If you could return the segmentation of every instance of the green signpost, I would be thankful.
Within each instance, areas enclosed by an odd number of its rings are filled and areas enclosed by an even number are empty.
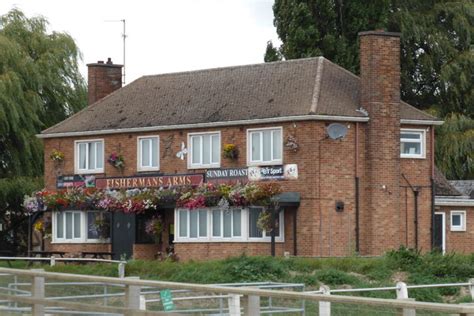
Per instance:
[[[172,294],[170,290],[162,290],[164,291],[160,291],[160,296],[164,311],[171,311],[175,309],[175,306],[172,300]]]

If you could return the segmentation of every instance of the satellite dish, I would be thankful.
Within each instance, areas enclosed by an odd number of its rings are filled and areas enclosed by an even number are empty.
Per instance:
[[[328,126],[327,126],[326,130],[329,137],[330,138],[334,140],[336,140],[341,139],[345,137],[347,133],[347,128],[345,125],[338,123],[333,123]]]

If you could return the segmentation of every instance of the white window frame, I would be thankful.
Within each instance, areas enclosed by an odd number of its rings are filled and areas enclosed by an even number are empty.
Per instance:
[[[283,164],[283,157],[284,153],[283,146],[283,127],[275,127],[257,128],[247,129],[247,137],[246,141],[247,145],[247,165],[250,166],[278,165]],[[281,134],[281,159],[273,159],[273,133],[271,140],[272,144],[271,145],[271,151],[272,159],[268,161],[263,161],[263,131],[267,130],[275,130],[275,131],[279,130]],[[260,154],[261,160],[252,160],[252,139],[251,135],[256,132],[260,132]]]
[[[74,154],[75,164],[74,162],[75,169],[75,173],[78,174],[89,174],[104,173],[105,157],[105,143],[104,139],[89,139],[85,140],[78,140],[74,141]],[[86,143],[91,143],[94,142],[101,142],[102,144],[102,157],[103,159],[102,164],[102,168],[88,169],[80,169],[79,166],[79,144]],[[88,150],[87,148],[86,157],[88,157]],[[86,159],[86,163],[88,166],[88,159]],[[97,152],[96,154],[96,158],[97,160]],[[96,165],[97,165],[97,161],[96,160]]]
[[[158,135],[151,135],[147,136],[141,136],[137,137],[137,171],[159,171],[160,169],[160,139]],[[142,144],[141,140],[146,139],[151,139],[156,137],[157,141],[157,166],[155,167],[143,166],[142,163],[142,154],[141,156],[142,150]],[[152,161],[151,151],[151,147],[150,150],[150,161]]]
[[[88,216],[88,212],[98,212],[93,210],[84,211],[80,210],[67,210],[65,211],[54,211],[52,214],[52,244],[75,243],[73,244],[80,243],[110,243],[110,238],[106,239],[91,239],[87,238],[88,228],[88,222],[87,224]],[[66,230],[65,223],[63,223],[64,227],[63,234],[64,232],[64,238],[57,238],[57,217],[59,213],[69,213],[80,213],[81,223],[80,229],[81,233],[81,238],[74,238],[74,233],[72,239],[66,239]],[[65,215],[64,217],[63,217],[65,222]]]
[[[235,240],[242,241],[245,239],[244,232],[244,226],[245,226],[243,222],[245,216],[244,215],[244,209],[240,208],[232,208],[230,211],[232,212],[231,219],[231,228],[232,232],[231,237],[224,237],[224,219],[223,215],[226,210],[218,209],[212,209],[210,212],[211,217],[210,220],[210,238],[214,241],[230,241]],[[241,221],[240,236],[234,236],[234,216],[233,211],[235,210],[240,210],[241,212]],[[217,211],[216,210],[220,211],[221,215],[220,226],[220,236],[214,236],[213,231],[214,218],[213,217],[213,211]]]
[[[426,130],[422,129],[407,129],[403,128],[401,129],[400,130],[400,147],[403,142],[407,142],[418,143],[418,142],[411,139],[403,138],[401,137],[401,133],[405,133],[420,134],[420,154],[408,154],[402,153],[400,150],[400,157],[403,158],[426,159]]]
[[[187,147],[188,149],[187,159],[188,165],[188,169],[193,169],[216,168],[220,168],[221,162],[221,131],[213,131],[211,132],[204,132],[188,133],[187,141],[188,145]],[[212,137],[210,142],[211,146],[211,150],[210,154],[211,162],[210,164],[197,163],[193,163],[192,156],[193,155],[192,140],[193,137],[201,137],[201,142],[200,160],[202,163],[203,147],[202,135],[218,135],[218,162],[212,162]]]
[[[241,237],[213,237],[212,224],[212,210],[218,210],[218,208],[204,208],[200,210],[207,210],[207,237],[199,237],[199,231],[198,233],[198,237],[180,237],[179,232],[180,224],[179,211],[187,211],[187,236],[189,236],[190,229],[189,212],[195,212],[199,210],[191,210],[182,208],[175,209],[174,242],[179,243],[196,243],[209,242],[207,243],[222,242],[231,243],[235,242],[240,243],[244,242],[249,243],[266,243],[271,242],[271,238],[270,234],[266,235],[266,232],[263,233],[263,237],[253,238],[249,237],[249,208],[239,208],[241,211]],[[279,226],[280,236],[274,238],[277,243],[285,243],[284,228],[284,209],[280,213],[280,224]],[[223,236],[223,222],[221,219],[221,236]]]
[[[467,223],[466,216],[466,211],[460,210],[452,210],[450,213],[450,223],[451,231],[466,231],[466,221]],[[455,215],[460,215],[461,217],[461,225],[453,225],[453,216]]]

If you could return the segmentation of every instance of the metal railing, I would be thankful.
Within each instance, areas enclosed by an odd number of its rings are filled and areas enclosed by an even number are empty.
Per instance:
[[[118,277],[121,278],[125,277],[125,267],[127,263],[126,261],[116,260],[103,259],[93,258],[79,258],[67,257],[65,258],[52,256],[50,257],[0,257],[0,261],[6,261],[10,264],[11,261],[26,261],[30,263],[37,262],[49,262],[49,266],[55,266],[57,262],[90,262],[105,263],[109,263],[118,264]]]
[[[421,310],[462,315],[474,313],[474,307],[465,305],[419,302],[403,299],[385,299],[350,296],[320,294],[282,290],[274,290],[255,288],[250,286],[234,287],[226,285],[211,285],[155,281],[126,278],[116,278],[58,273],[30,270],[22,270],[6,268],[0,268],[0,274],[15,276],[22,278],[31,278],[31,296],[8,294],[0,293],[0,299],[6,301],[32,305],[31,309],[32,315],[44,315],[45,307],[58,307],[76,311],[88,311],[98,313],[106,313],[132,315],[162,315],[164,312],[140,309],[140,296],[142,288],[153,288],[175,290],[185,290],[200,293],[209,293],[228,296],[228,315],[241,315],[241,306],[245,315],[259,315],[265,311],[261,309],[260,302],[268,298],[288,300],[302,300],[309,302],[319,303],[320,315],[327,315],[324,308],[333,303],[350,304],[358,306],[383,308],[404,311]],[[100,283],[124,288],[124,306],[103,306],[66,301],[55,299],[48,299],[45,295],[45,279],[50,280]],[[396,285],[395,290],[399,292],[403,291],[404,287]],[[472,281],[467,286],[472,287]],[[387,288],[380,288],[387,291]]]

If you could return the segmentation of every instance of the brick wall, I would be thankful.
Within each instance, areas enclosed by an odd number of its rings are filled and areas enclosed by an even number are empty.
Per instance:
[[[397,248],[401,242],[399,228],[396,224],[399,216],[400,180],[400,48],[399,34],[380,32],[362,32],[360,36],[361,99],[361,105],[368,111],[370,118],[366,131],[367,142],[366,151],[366,162],[367,180],[364,187],[368,198],[364,208],[364,216],[366,233],[364,248],[370,254],[378,254],[390,248]]]
[[[449,253],[455,252],[460,253],[469,254],[474,252],[474,207],[453,207],[444,206],[440,207],[437,207],[436,212],[441,212],[445,214],[445,232],[446,252]],[[466,231],[451,231],[451,217],[450,215],[451,211],[466,211]]]

